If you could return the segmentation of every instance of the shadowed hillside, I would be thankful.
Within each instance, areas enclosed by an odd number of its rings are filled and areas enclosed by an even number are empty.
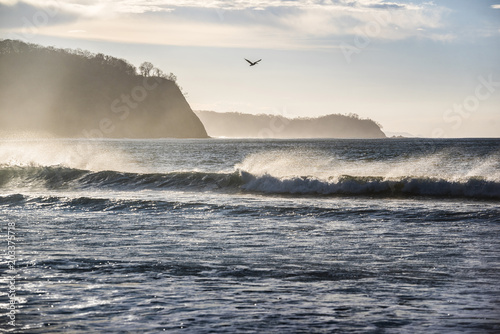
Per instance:
[[[124,60],[80,50],[65,50],[3,39],[0,43],[0,131],[35,131],[65,137],[159,138],[164,137],[187,138],[205,138],[207,135],[203,125],[191,109],[175,82],[175,75],[166,76],[148,62],[140,66],[140,76],[135,67]]]
[[[211,111],[194,111],[203,123],[209,135],[216,137],[268,138],[386,138],[385,134],[381,131],[381,127],[375,122],[369,119],[361,119],[356,115],[349,115],[349,116],[334,114],[316,118],[305,118],[289,119],[281,116],[267,115],[262,114],[258,115],[243,114],[235,112],[225,113],[219,113]]]

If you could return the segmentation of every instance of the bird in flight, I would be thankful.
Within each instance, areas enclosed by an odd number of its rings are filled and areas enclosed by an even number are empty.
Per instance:
[[[256,60],[258,61],[253,62],[245,58],[245,59],[250,65],[248,66],[253,66],[260,62],[262,59]]]

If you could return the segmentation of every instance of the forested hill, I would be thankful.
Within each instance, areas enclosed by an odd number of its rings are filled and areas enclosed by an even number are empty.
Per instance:
[[[385,134],[381,131],[381,126],[373,120],[360,118],[356,115],[345,115],[333,114],[316,118],[296,118],[292,119],[273,115],[252,115],[235,112],[223,113],[219,113],[211,111],[194,111],[203,123],[209,135],[215,137],[263,138],[386,138]]]
[[[193,112],[176,83],[174,74],[166,75],[149,63],[143,63],[138,70],[125,60],[81,50],[65,50],[8,40],[0,40],[0,132],[33,131],[64,137],[160,138],[164,137],[187,138],[206,138],[207,134],[203,125],[199,119]]]

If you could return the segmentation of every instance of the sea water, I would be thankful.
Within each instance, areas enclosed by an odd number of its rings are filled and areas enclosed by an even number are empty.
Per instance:
[[[500,139],[274,140],[107,140],[5,139],[0,141],[0,216],[1,226],[0,331],[20,333],[287,333],[500,333]]]

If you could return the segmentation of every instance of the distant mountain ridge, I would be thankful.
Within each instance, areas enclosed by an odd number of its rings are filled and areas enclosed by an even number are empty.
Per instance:
[[[361,119],[356,114],[348,115],[333,114],[315,118],[296,118],[292,119],[281,116],[261,114],[257,115],[245,114],[236,112],[222,113],[211,111],[194,111],[203,123],[209,135],[215,137],[263,138],[387,138],[382,130],[380,125],[374,121],[369,119]]]
[[[208,138],[206,131],[198,117],[194,114],[175,81],[175,75],[166,76],[149,63],[139,68],[142,74],[138,74],[137,69],[125,60],[81,50],[66,50],[9,40],[0,40],[0,131],[34,131],[64,137],[159,138],[167,137],[182,138]]]

